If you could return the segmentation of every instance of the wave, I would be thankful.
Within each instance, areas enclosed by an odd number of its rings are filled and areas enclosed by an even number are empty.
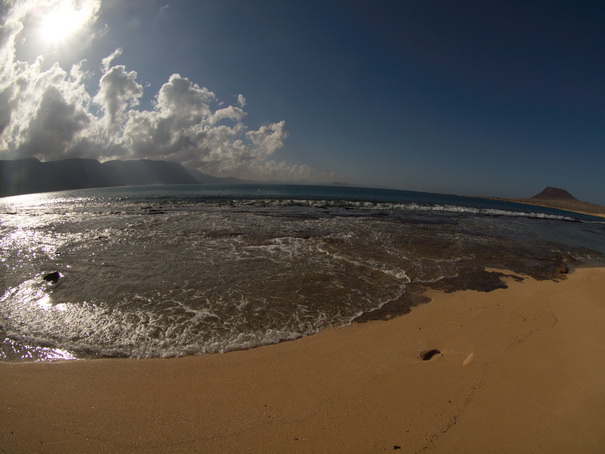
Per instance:
[[[529,211],[517,211],[489,208],[479,208],[471,206],[409,203],[336,200],[262,199],[251,199],[237,200],[205,202],[204,205],[227,205],[231,207],[249,207],[274,208],[292,207],[311,208],[328,210],[333,209],[352,209],[366,211],[391,211],[443,212],[447,213],[515,217],[531,218],[547,220],[572,221],[577,221],[577,218],[570,216]]]

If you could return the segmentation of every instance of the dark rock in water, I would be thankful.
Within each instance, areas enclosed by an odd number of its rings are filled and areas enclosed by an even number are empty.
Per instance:
[[[492,272],[479,268],[469,267],[459,268],[456,276],[443,278],[433,283],[426,285],[432,289],[444,291],[446,293],[450,293],[461,290],[474,290],[484,292],[490,292],[497,289],[503,289],[509,286],[501,279],[508,275],[498,272]]]
[[[386,321],[398,316],[409,313],[412,307],[429,302],[430,298],[422,294],[425,291],[423,283],[411,283],[406,285],[406,292],[400,297],[383,305],[381,308],[364,313],[356,318],[353,322],[362,323],[378,320]]]
[[[54,272],[47,274],[42,278],[47,282],[53,283],[53,284],[58,282],[62,276],[59,272]]]
[[[420,353],[420,358],[424,361],[431,360],[434,356],[442,354],[439,350],[435,349],[430,349],[432,350],[427,350]]]

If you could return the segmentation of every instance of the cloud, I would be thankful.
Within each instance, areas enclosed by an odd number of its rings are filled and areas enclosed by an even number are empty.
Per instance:
[[[159,11],[158,13],[159,15],[164,14],[165,14],[168,9],[170,5],[169,4],[165,4],[167,5],[162,6]]]
[[[60,91],[56,87],[48,86],[43,93],[39,105],[26,130],[23,135],[19,150],[21,156],[40,156],[40,150],[43,150],[46,159],[58,159],[71,156],[71,150],[79,133],[85,129],[90,121],[86,113],[80,110],[73,104],[68,102]]]
[[[98,92],[93,101],[103,107],[105,122],[108,129],[113,130],[120,127],[123,122],[127,110],[138,105],[140,99],[143,95],[143,87],[136,82],[137,73],[134,71],[127,72],[124,65],[111,67],[100,79],[100,87]]]
[[[109,70],[113,61],[114,60],[120,56],[121,56],[123,51],[122,48],[117,48],[109,56],[102,59],[102,69],[106,72]]]
[[[246,113],[239,107],[231,106],[220,108],[216,107],[219,103],[214,93],[177,74],[173,74],[167,83],[162,86],[157,96],[154,110],[144,111],[130,110],[128,120],[125,125],[122,142],[132,158],[150,157],[174,160],[216,175],[264,176],[268,173],[264,171],[267,158],[282,146],[287,134],[284,122],[274,123],[251,131],[242,123]]]
[[[283,147],[288,133],[285,121],[268,123],[256,129],[249,128],[244,122],[246,118],[246,98],[240,94],[235,97],[237,104],[225,106],[212,91],[178,74],[173,74],[154,96],[150,109],[140,109],[140,101],[144,95],[144,86],[138,80],[138,73],[124,65],[112,65],[114,60],[122,55],[122,48],[118,48],[95,65],[103,71],[95,84],[94,73],[83,70],[84,62],[76,63],[67,71],[58,64],[46,61],[49,56],[40,56],[31,61],[18,60],[17,50],[28,27],[36,26],[32,16],[40,13],[39,2],[27,1],[9,1],[0,33],[0,158],[9,159],[32,156],[45,160],[69,157],[87,157],[97,159],[137,159],[142,158],[172,160],[217,176],[237,176],[250,179],[272,180],[315,179],[318,173],[303,165],[293,165],[275,160],[274,154]],[[100,0],[56,0],[43,3],[47,9],[60,4],[69,4],[89,15],[84,24],[91,24],[100,14]]]
[[[12,77],[0,87],[0,92],[7,101],[0,106],[2,122],[0,140],[0,149],[7,158],[29,157],[33,156],[45,159],[55,159],[72,156],[82,135],[92,134],[95,117],[89,112],[90,98],[84,87],[85,74],[81,70],[79,65],[74,65],[68,73],[55,63],[47,70],[42,69],[43,59],[39,58],[30,64],[18,62],[8,68],[4,67],[3,76],[9,73]]]

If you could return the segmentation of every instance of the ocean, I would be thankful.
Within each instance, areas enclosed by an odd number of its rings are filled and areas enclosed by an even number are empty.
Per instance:
[[[361,320],[404,314],[421,301],[423,289],[434,288],[449,292],[464,289],[487,291],[505,286],[500,270],[541,279],[562,279],[569,268],[605,264],[605,224],[602,219],[558,210],[491,200],[406,191],[341,187],[266,185],[182,185],[90,189],[0,198],[0,361],[43,361],[111,357],[146,358],[218,353],[290,340]]]

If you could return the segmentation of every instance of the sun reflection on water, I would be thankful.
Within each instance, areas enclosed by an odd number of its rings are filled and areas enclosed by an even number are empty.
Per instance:
[[[3,315],[6,321],[21,319],[23,323],[33,326],[44,321],[44,312],[51,316],[52,312],[67,312],[70,304],[62,303],[54,304],[52,296],[53,285],[40,282],[40,275],[38,277],[25,282],[17,288],[7,290],[0,300],[0,304],[4,303]],[[0,361],[48,361],[71,360],[78,359],[66,349],[30,345],[26,338],[20,341],[10,337],[10,330],[6,327],[7,333],[0,325],[0,339],[5,338],[0,344]],[[9,301],[18,295],[18,304]]]
[[[2,342],[2,349],[0,349],[0,361],[57,361],[78,360],[75,356],[68,351],[63,349],[57,349],[42,347],[35,347],[28,345],[19,343],[9,338],[5,338]]]

